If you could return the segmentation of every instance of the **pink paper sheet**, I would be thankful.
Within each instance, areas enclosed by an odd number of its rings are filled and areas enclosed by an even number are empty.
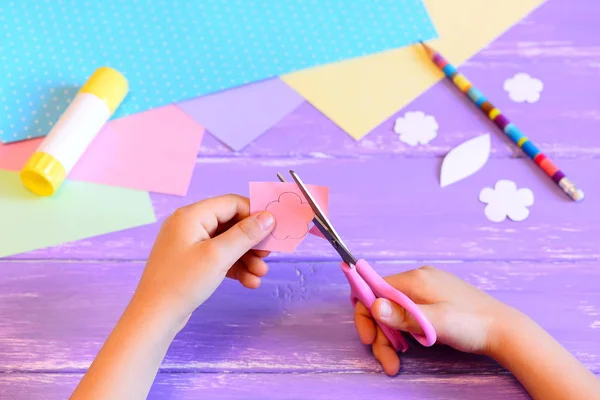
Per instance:
[[[266,210],[274,214],[276,222],[275,230],[266,238],[253,249],[284,252],[293,252],[308,233],[314,214],[308,203],[296,184],[292,182],[285,183],[277,182],[251,182],[249,192],[251,212],[257,212]],[[307,185],[308,189],[324,212],[327,213],[329,192],[327,187],[314,185]]]
[[[173,104],[110,121],[98,135],[71,172],[69,179],[123,187],[134,189],[182,196],[186,195],[196,162],[196,158],[205,129]],[[0,169],[19,171],[32,153],[36,150],[42,138],[11,144],[0,144]]]

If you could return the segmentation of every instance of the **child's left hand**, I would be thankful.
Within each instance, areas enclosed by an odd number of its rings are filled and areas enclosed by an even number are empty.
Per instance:
[[[168,348],[177,333],[186,323],[191,313],[211,295],[226,276],[238,280],[246,287],[255,288],[260,285],[260,277],[267,273],[267,267],[262,259],[269,253],[250,250],[271,232],[275,224],[273,216],[265,211],[250,217],[250,207],[248,198],[235,195],[226,195],[205,200],[179,209],[165,220],[156,240],[134,296],[84,377],[71,396],[71,400],[130,399],[145,399]]]
[[[260,284],[260,279],[269,270],[263,259],[270,253],[251,249],[268,235],[276,224],[273,217],[268,211],[250,216],[250,206],[248,198],[231,194],[205,200],[179,209],[166,219],[159,233],[132,301],[147,310],[151,308],[163,316],[167,316],[182,329],[191,313],[213,293],[226,276],[235,279],[247,288],[257,288]]]

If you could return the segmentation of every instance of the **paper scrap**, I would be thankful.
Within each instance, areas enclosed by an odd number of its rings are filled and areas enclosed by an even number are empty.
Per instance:
[[[370,1],[331,0],[327,1],[303,0],[265,1],[232,0],[226,1],[128,1],[106,2],[73,0],[53,1],[21,0],[3,2],[0,23],[3,27],[1,52],[3,84],[0,88],[0,109],[4,115],[0,122],[0,140],[10,142],[46,135],[78,88],[83,84],[97,67],[108,65],[120,71],[129,81],[130,92],[116,112],[115,118],[308,68],[388,50],[436,37],[436,32],[422,0]]]
[[[309,231],[314,214],[304,196],[294,182],[250,182],[249,196],[252,213],[267,210],[274,214],[276,225],[272,233],[253,249],[284,252],[293,252],[306,236]],[[324,212],[327,213],[329,191],[327,187],[314,185],[306,185],[308,189]]]
[[[437,136],[437,131],[439,127],[437,122],[433,116],[426,115],[420,111],[413,112],[408,112],[395,120],[394,131],[398,134],[401,141],[412,147],[419,145],[426,145]]]
[[[313,223],[313,226],[310,228],[308,233],[310,234],[326,240],[326,238],[318,227]],[[326,209],[322,209],[322,210],[326,217],[328,217],[328,213]]]
[[[370,56],[359,58],[285,75],[281,78],[357,141],[395,113],[407,105],[435,83],[443,78],[443,73],[437,69],[417,45]],[[515,0],[493,1],[469,0],[424,0],[426,6],[439,34],[439,38],[428,42],[454,65],[460,65],[483,47],[544,2],[546,0]]]
[[[450,150],[448,154],[446,155],[442,164],[440,180],[441,187],[445,187],[464,179],[473,174],[482,168],[488,160],[491,150],[491,139],[489,134],[483,134],[464,142]]]
[[[239,151],[264,133],[305,101],[299,94],[278,78],[231,89],[226,91],[181,102],[177,106],[205,128],[214,136],[234,151]]]
[[[543,83],[541,80],[532,77],[526,73],[516,73],[513,77],[506,80],[503,86],[504,90],[508,92],[510,99],[518,103],[535,103],[540,99],[543,88]]]
[[[309,230],[309,234],[310,234],[314,235],[323,239],[326,239],[322,232],[319,230],[317,226],[313,225]]]
[[[534,204],[534,196],[532,191],[527,188],[517,189],[515,182],[508,180],[499,180],[495,185],[494,189],[487,187],[482,189],[479,196],[480,201],[487,204],[484,210],[486,217],[493,222],[503,222],[507,217],[514,221],[523,221],[528,217],[530,212],[528,208]]]
[[[156,218],[150,197],[147,192],[73,181],[65,181],[58,192],[53,197],[40,197],[33,194],[25,188],[16,172],[0,170],[0,258],[16,254],[135,227],[156,222]]]
[[[196,159],[205,129],[176,107],[171,105],[110,121],[97,136],[78,162],[69,176],[71,180],[97,183],[134,189],[182,196],[186,194],[196,163]],[[0,168],[15,171],[19,171],[39,145],[42,139],[34,139],[12,144],[0,144]]]

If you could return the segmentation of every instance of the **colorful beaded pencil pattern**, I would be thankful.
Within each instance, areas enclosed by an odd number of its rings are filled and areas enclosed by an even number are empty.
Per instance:
[[[584,199],[584,193],[576,187],[554,163],[547,157],[512,123],[493,105],[488,100],[479,90],[472,85],[470,81],[463,75],[440,54],[424,43],[420,42],[435,65],[442,70],[446,77],[458,88],[483,112],[516,144],[522,149],[524,153],[536,163],[572,200],[579,202]]]

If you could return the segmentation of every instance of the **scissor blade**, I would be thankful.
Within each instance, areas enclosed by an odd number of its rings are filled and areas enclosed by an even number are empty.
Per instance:
[[[343,261],[350,265],[355,265],[357,261],[352,255],[345,245],[324,214],[321,210],[316,201],[312,195],[299,177],[294,171],[290,171],[291,174],[297,185],[308,201],[311,208],[315,214],[313,221],[314,224],[339,254]],[[278,178],[282,182],[286,182],[285,178],[280,173],[276,173]],[[325,221],[323,221],[319,215],[320,214]]]
[[[302,193],[303,193],[312,209],[315,214],[313,221],[317,227],[335,249],[343,260],[350,265],[355,265],[356,260],[349,251],[339,235],[335,230],[323,211],[321,209],[317,202],[300,178],[293,170],[289,171]]]
[[[335,233],[328,229],[320,220],[316,215],[313,220],[314,224],[328,241],[331,245],[338,253],[344,262],[345,262],[349,265],[355,265],[357,261],[345,246],[343,242],[340,241],[338,237],[336,237]]]
[[[341,253],[337,245],[337,241],[333,234],[325,225],[319,218],[316,214],[312,221],[317,228],[321,232],[323,236],[338,252],[341,257],[345,260],[346,255],[350,255],[348,251],[345,255]],[[302,182],[298,183],[297,184],[305,196],[309,198],[310,203],[311,196],[307,189],[304,191],[302,190],[303,186]],[[277,173],[277,176],[280,181],[284,183],[286,182],[285,178],[279,173]],[[311,209],[313,209],[313,213],[315,211],[311,204]]]
[[[316,200],[312,195],[308,189],[297,174],[292,170],[289,171],[300,190],[304,195],[308,202],[316,217],[318,217],[325,226],[330,230],[337,235],[330,222],[325,215],[325,214],[321,209]]]

